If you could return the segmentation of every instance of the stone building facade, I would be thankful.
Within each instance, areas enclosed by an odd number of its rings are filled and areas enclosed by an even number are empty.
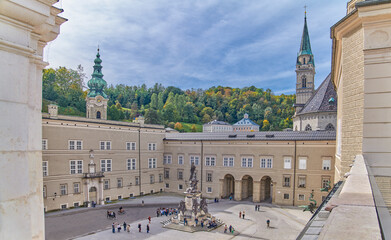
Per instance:
[[[203,125],[203,132],[232,132],[233,130],[233,126],[230,124],[223,121],[221,121],[213,120]]]
[[[43,113],[42,120],[42,146],[43,186],[44,206],[46,211],[57,209],[75,207],[85,204],[91,206],[92,202],[99,204],[104,204],[109,201],[163,191],[163,139],[165,135],[164,126],[144,124],[120,122],[116,121],[92,119],[58,115],[54,117]]]
[[[171,160],[164,163],[164,177],[165,191],[180,193],[184,192],[188,181],[191,163],[194,162],[197,168],[197,177],[200,181],[201,190],[203,195],[212,198],[226,198],[232,195],[237,200],[250,199],[255,202],[268,201],[282,205],[307,205],[310,194],[314,190],[315,200],[320,203],[327,192],[320,192],[321,188],[326,186],[328,181],[332,182],[334,173],[335,132],[299,132],[290,131],[284,132],[230,133],[198,133],[166,134],[164,141],[164,157]]]

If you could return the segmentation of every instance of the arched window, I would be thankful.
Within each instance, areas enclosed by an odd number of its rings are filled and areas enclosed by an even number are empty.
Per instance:
[[[334,126],[330,123],[326,126],[325,130],[328,131],[335,131],[335,130]]]
[[[306,58],[303,58],[303,64],[306,64]]]
[[[101,112],[99,111],[97,111],[96,118],[99,119],[101,118]]]
[[[304,76],[306,75],[302,76],[302,88],[306,88],[306,76]]]
[[[312,131],[312,129],[310,125],[308,123],[306,127],[305,126],[305,131]]]

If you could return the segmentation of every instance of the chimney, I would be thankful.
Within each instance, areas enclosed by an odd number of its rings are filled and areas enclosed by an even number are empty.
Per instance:
[[[58,116],[58,106],[55,104],[49,104],[48,107],[49,117],[52,118],[57,118]]]

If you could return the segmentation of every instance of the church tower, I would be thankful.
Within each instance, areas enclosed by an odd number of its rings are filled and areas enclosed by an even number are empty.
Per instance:
[[[314,83],[315,67],[314,58],[311,50],[310,41],[307,25],[306,12],[305,14],[304,23],[304,27],[301,41],[300,50],[297,57],[296,68],[297,79],[296,80],[296,97],[295,110],[295,114],[299,113],[300,111],[308,100],[314,93]]]
[[[102,79],[103,75],[101,69],[102,71],[102,65],[101,67],[102,60],[100,59],[99,48],[94,62],[96,64],[93,66],[94,70],[91,78],[88,82],[89,92],[86,98],[86,106],[87,118],[97,119],[101,119],[106,120],[107,118],[107,108],[108,98],[106,94],[104,93],[104,89],[107,85],[106,81]]]

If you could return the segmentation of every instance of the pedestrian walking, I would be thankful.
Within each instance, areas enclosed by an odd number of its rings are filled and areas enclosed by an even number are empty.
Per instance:
[[[258,205],[255,205],[255,211],[257,211]]]
[[[270,220],[268,218],[266,222],[267,224],[267,228],[270,228]]]
[[[229,231],[232,232],[232,225],[229,226]]]
[[[232,229],[231,233],[232,233],[233,235],[235,230],[233,226]]]
[[[151,216],[148,217],[149,223],[151,223]]]
[[[112,233],[115,233],[115,223],[113,221],[112,228]]]
[[[140,233],[141,231],[141,224],[139,222],[138,227]]]
[[[224,233],[227,233],[227,230],[228,228],[226,224],[224,227]]]
[[[123,226],[124,231],[125,231],[127,226],[126,221],[125,223],[124,221]]]
[[[148,223],[146,229],[147,229],[147,233],[149,233],[150,229],[150,227]]]
[[[204,225],[204,220],[202,218],[201,222],[201,226],[203,229]]]
[[[159,217],[159,211],[160,213],[159,208],[156,212],[157,217]]]
[[[243,211],[242,216],[243,220],[245,217],[245,211]]]
[[[241,218],[242,214],[241,210],[239,213],[239,218]]]
[[[142,200],[142,206],[144,206],[144,200]]]
[[[121,229],[121,225],[119,223],[117,226],[118,233],[119,233]]]
[[[129,234],[130,232],[130,224],[128,224],[126,230]]]

